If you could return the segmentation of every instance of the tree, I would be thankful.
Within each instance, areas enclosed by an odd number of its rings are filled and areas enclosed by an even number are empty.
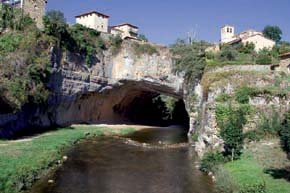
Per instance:
[[[239,108],[235,110],[231,105],[229,105],[227,110],[228,114],[228,117],[222,121],[220,134],[222,138],[224,141],[224,150],[225,148],[224,155],[227,156],[231,156],[232,161],[233,160],[239,158],[242,152],[243,146],[243,127],[246,122],[245,113],[242,109]]]
[[[286,115],[285,119],[282,124],[282,128],[280,132],[280,137],[281,145],[284,151],[289,154],[290,152],[290,113],[289,111]]]
[[[275,41],[277,43],[279,43],[281,41],[282,37],[281,38],[282,34],[282,30],[277,26],[266,26],[263,31],[264,36]]]
[[[205,56],[205,50],[206,48],[209,44],[203,41],[200,41],[192,42],[192,44],[186,44],[184,40],[179,39],[175,44],[171,46],[171,50],[176,59],[174,68],[176,72],[181,72],[185,74],[185,79],[186,77],[187,81],[192,81],[196,79],[200,78],[203,73],[206,63]]]
[[[143,34],[139,34],[138,36],[138,40],[139,39],[145,42],[148,42],[148,38]]]
[[[52,11],[48,11],[46,15],[44,16],[43,20],[45,29],[45,33],[46,33],[49,35],[51,35],[57,38],[58,40],[59,46],[64,34],[67,34],[67,27],[66,20],[63,13],[60,11],[54,10],[50,10]]]

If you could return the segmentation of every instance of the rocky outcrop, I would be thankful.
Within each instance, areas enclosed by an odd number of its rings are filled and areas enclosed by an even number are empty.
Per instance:
[[[215,111],[218,103],[217,98],[223,94],[234,97],[237,89],[242,86],[257,88],[262,88],[273,89],[274,85],[277,90],[286,91],[285,94],[281,95],[277,93],[264,92],[251,97],[249,104],[256,111],[251,116],[247,117],[247,123],[244,128],[244,132],[251,130],[256,129],[263,115],[270,116],[274,111],[279,112],[280,115],[290,110],[290,92],[287,93],[287,88],[289,91],[289,76],[273,71],[267,66],[228,66],[209,71],[205,73],[199,85],[195,88],[195,100],[192,102],[196,113],[191,113],[191,133],[195,133],[196,137],[195,147],[198,154],[202,157],[206,151],[222,151],[223,147],[223,141],[219,135],[220,128],[218,128]]]
[[[125,105],[131,102],[136,98],[144,95],[151,96],[162,93],[177,98],[183,98],[183,78],[173,72],[173,63],[172,56],[168,48],[154,45],[159,53],[151,55],[145,54],[137,54],[134,49],[134,42],[130,41],[124,41],[118,54],[114,54],[109,50],[100,53],[96,56],[94,64],[89,68],[86,66],[84,57],[73,53],[58,53],[56,49],[51,49],[52,53],[51,63],[54,68],[54,72],[51,76],[49,87],[52,92],[50,97],[48,106],[44,107],[28,107],[29,111],[29,116],[25,110],[10,117],[3,115],[3,121],[0,116],[0,132],[0,136],[4,137],[9,136],[21,128],[30,127],[37,127],[64,126],[76,123],[107,123],[127,121],[122,115],[121,108]],[[18,122],[20,117],[25,117],[20,125],[15,123],[15,115]]]

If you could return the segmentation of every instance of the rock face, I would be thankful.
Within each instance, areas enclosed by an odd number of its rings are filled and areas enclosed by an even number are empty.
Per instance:
[[[28,106],[26,110],[15,115],[6,116],[0,117],[0,127],[5,128],[0,130],[0,137],[10,136],[18,130],[27,127],[39,127],[62,126],[79,123],[118,123],[128,121],[122,116],[125,106],[132,102],[137,97],[158,95],[162,93],[177,98],[183,98],[183,78],[173,73],[173,62],[172,57],[168,48],[157,46],[158,54],[149,55],[145,54],[136,55],[132,41],[124,41],[118,54],[113,55],[111,51],[105,51],[97,56],[94,64],[90,69],[86,66],[84,57],[71,53],[57,53],[56,49],[52,49],[52,64],[54,71],[49,84],[50,89],[53,91],[49,99],[49,106],[40,108]],[[62,58],[56,57],[62,54]]]
[[[268,66],[257,66],[253,65],[249,66],[243,65],[245,66],[228,66],[209,71],[205,73],[200,83],[195,90],[195,99],[192,105],[195,109],[190,113],[191,125],[191,133],[195,133],[196,137],[195,147],[198,154],[201,158],[205,152],[212,151],[223,151],[223,141],[219,135],[220,128],[218,128],[215,111],[218,103],[219,105],[220,103],[217,99],[221,94],[235,97],[235,95],[237,88],[244,86],[263,89],[271,89],[275,88],[282,92],[286,91],[283,95],[273,92],[271,93],[265,92],[249,98],[249,104],[255,112],[247,117],[247,123],[244,127],[244,132],[255,129],[261,120],[261,117],[265,115],[271,117],[274,112],[277,112],[281,115],[290,110],[290,93],[286,90],[290,87],[289,76],[281,74],[278,72],[271,71]],[[190,106],[190,101],[187,102]]]

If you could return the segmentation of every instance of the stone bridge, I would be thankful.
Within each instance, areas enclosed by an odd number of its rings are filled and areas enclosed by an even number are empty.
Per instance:
[[[130,120],[126,115],[131,111],[134,105],[143,103],[138,111],[142,111],[146,106],[145,102],[161,94],[173,97],[179,99],[183,99],[183,78],[173,72],[173,61],[172,56],[168,48],[154,45],[157,49],[158,53],[151,55],[145,53],[141,54],[136,53],[134,45],[135,43],[131,41],[124,41],[122,47],[118,54],[114,54],[109,50],[99,54],[94,60],[92,67],[88,68],[85,63],[85,59],[77,54],[67,53],[55,54],[59,56],[58,60],[52,59],[53,67],[57,66],[54,73],[51,77],[49,86],[52,91],[49,101],[48,107],[37,107],[33,109],[29,106],[28,111],[24,111],[17,114],[19,120],[26,120],[25,123],[15,123],[15,115],[13,118],[14,122],[7,124],[7,115],[1,124],[1,118],[0,119],[0,128],[8,128],[13,132],[19,128],[28,127],[37,127],[66,126],[72,124],[86,123],[90,124],[105,123],[124,123]],[[2,129],[0,136],[6,131]]]

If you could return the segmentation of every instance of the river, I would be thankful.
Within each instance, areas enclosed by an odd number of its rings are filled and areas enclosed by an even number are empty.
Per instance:
[[[193,150],[186,144],[187,140],[186,134],[182,128],[174,127],[172,128],[153,128],[141,130],[122,138],[114,137],[100,137],[82,141],[71,150],[68,155],[69,158],[67,162],[53,174],[54,183],[50,184],[44,179],[36,183],[30,193],[213,193],[213,184],[210,178],[202,173],[194,167],[195,157]]]

